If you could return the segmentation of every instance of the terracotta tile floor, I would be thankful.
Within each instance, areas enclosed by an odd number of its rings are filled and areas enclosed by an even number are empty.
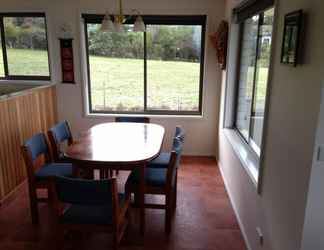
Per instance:
[[[245,244],[223,183],[222,177],[214,159],[206,157],[184,157],[179,173],[178,190],[178,204],[171,235],[167,237],[164,233],[164,210],[146,210],[146,233],[144,238],[140,237],[138,231],[138,219],[136,211],[133,211],[132,225],[128,237],[122,241],[120,249],[137,250],[142,249],[167,250],[246,250]],[[9,205],[0,209],[0,250],[41,250],[53,249],[53,240],[50,223],[51,222],[47,205],[40,205],[40,225],[36,227],[31,224],[30,220],[26,187]],[[87,235],[77,234],[65,238],[64,249],[87,249],[92,250],[111,249],[111,239],[109,234],[99,234]],[[122,188],[126,172],[119,175],[120,188]],[[156,201],[163,200],[160,198],[147,197]]]

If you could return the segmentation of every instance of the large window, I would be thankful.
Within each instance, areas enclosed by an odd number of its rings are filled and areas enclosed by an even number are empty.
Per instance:
[[[242,24],[242,30],[240,54],[240,65],[238,75],[237,106],[235,126],[244,139],[249,143],[255,152],[259,155],[261,148],[266,96],[268,80],[268,75],[270,60],[270,53],[271,49],[274,9],[272,8],[259,14],[253,16],[244,20]]]
[[[86,48],[87,52],[88,70],[89,109],[90,113],[130,113],[153,114],[202,114],[202,89],[203,75],[205,16],[143,16],[146,27],[146,32],[132,32],[132,20],[123,26],[124,32],[102,32],[99,27],[103,17],[96,15],[83,15],[85,22]]]
[[[47,39],[45,14],[41,13],[11,13],[1,14],[0,12],[0,40],[1,44],[0,51],[0,79],[17,80],[49,80],[50,76]]]

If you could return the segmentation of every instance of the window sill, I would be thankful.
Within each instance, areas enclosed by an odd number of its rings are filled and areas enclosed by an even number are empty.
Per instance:
[[[170,119],[168,118],[180,119],[178,118],[185,119],[195,119],[199,120],[203,119],[203,115],[167,115],[155,114],[157,115],[151,114],[110,114],[91,113],[86,113],[85,116],[87,118],[99,118],[116,117],[120,116],[127,117],[134,117],[139,116],[153,118],[153,119],[155,118],[159,119],[160,118],[165,118]]]
[[[259,159],[254,152],[252,152],[249,146],[242,139],[235,130],[226,128],[222,130],[230,143],[232,145],[233,149],[240,160],[244,168],[255,186],[256,188],[258,184],[259,170]]]
[[[13,84],[26,85],[24,84],[29,85],[52,85],[52,81],[48,80],[0,80],[0,84]]]

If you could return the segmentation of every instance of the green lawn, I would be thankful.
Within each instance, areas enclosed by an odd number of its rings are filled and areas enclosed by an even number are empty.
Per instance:
[[[8,49],[7,51],[9,74],[14,75],[31,75],[44,76],[49,75],[49,71],[47,55],[46,51],[36,50],[10,49]],[[2,55],[2,50],[0,50],[1,61],[0,64],[0,75],[4,75]]]
[[[90,76],[91,74],[92,105],[95,110],[114,110],[125,111],[129,110],[138,111],[143,109],[144,101],[143,95],[144,91],[144,66],[143,59],[123,59],[93,56],[90,56]],[[148,96],[147,104],[149,108],[154,109],[193,110],[198,110],[199,102],[199,86],[200,64],[187,62],[160,61],[148,60],[147,96]],[[18,49],[8,49],[9,69],[11,74],[15,74],[44,75],[48,74],[48,69],[46,52],[42,51],[34,51]],[[3,65],[0,63],[0,75],[3,71]]]
[[[139,111],[143,109],[144,101],[143,95],[144,91],[144,65],[142,59],[122,59],[94,56],[90,56],[91,93],[92,107],[96,110]],[[200,63],[149,60],[148,59],[147,86],[147,106],[151,109],[193,110],[198,110],[199,102],[199,87]],[[9,70],[11,74],[36,75],[48,75],[48,70],[47,55],[45,51],[13,49],[8,49]],[[266,69],[262,69],[260,73],[261,81],[266,83]],[[258,91],[259,101],[262,100],[265,93],[264,88]],[[2,60],[0,60],[0,76],[3,75],[3,67]]]
[[[121,59],[90,56],[90,66],[92,90],[92,99],[93,107],[99,110],[116,110],[123,111],[128,110],[139,111],[143,109],[144,101],[143,95],[144,91],[144,64],[142,59]],[[148,98],[147,103],[148,107],[152,109],[192,110],[198,110],[199,102],[199,81],[200,67],[199,63],[160,61],[149,60],[147,70],[147,94]]]

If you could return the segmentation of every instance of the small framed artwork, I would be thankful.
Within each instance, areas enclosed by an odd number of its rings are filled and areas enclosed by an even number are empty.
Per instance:
[[[302,24],[303,12],[302,10],[298,10],[287,14],[285,16],[283,37],[281,55],[281,63],[288,64],[294,66],[296,66],[298,62],[298,54],[300,38],[301,28]]]
[[[72,39],[60,39],[61,52],[61,56],[62,76],[62,83],[75,83],[74,76],[74,71],[73,54]]]

